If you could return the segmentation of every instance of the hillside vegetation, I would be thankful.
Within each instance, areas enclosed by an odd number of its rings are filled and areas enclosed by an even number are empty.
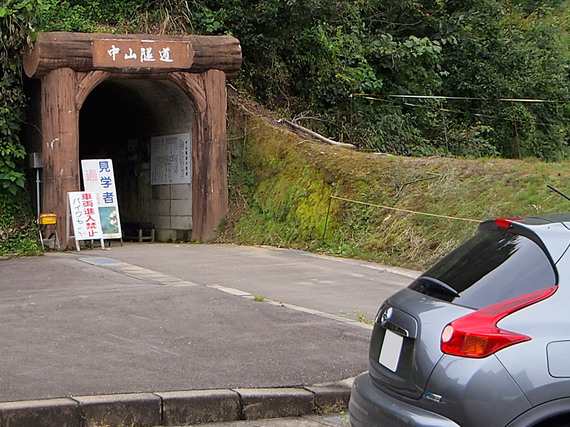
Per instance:
[[[37,236],[26,179],[25,156],[20,130],[27,117],[21,63],[22,51],[32,43],[38,31],[235,35],[243,48],[243,67],[233,85],[275,113],[335,140],[355,144],[355,152],[317,144],[278,127],[264,115],[249,115],[236,107],[230,121],[230,170],[232,210],[218,240],[290,246],[372,259],[411,267],[425,265],[473,232],[475,222],[413,214],[385,207],[477,220],[495,216],[567,211],[567,202],[546,188],[548,182],[564,190],[570,189],[563,163],[570,153],[570,31],[570,0],[105,0],[4,0],[0,7],[0,255],[38,252]]]
[[[426,267],[476,231],[477,222],[429,216],[387,209],[380,206],[464,219],[481,220],[502,216],[532,215],[570,211],[570,202],[547,188],[548,183],[563,191],[570,192],[570,171],[567,164],[490,158],[473,160],[438,157],[417,158],[360,152],[313,141],[283,128],[274,117],[265,115],[233,92],[230,97],[230,185],[231,209],[227,221],[220,230],[216,241],[289,247],[372,260],[392,265],[418,269]],[[337,199],[330,196],[367,203],[373,206]]]

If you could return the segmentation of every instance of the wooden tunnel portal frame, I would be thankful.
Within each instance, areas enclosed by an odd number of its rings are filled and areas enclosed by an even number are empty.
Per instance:
[[[24,58],[24,69],[28,77],[41,79],[41,119],[43,174],[42,210],[57,213],[59,235],[65,235],[67,208],[67,192],[80,191],[79,129],[79,111],[90,92],[102,82],[109,79],[144,79],[167,80],[174,83],[186,93],[193,107],[192,134],[193,141],[192,164],[192,239],[199,240],[210,237],[227,212],[228,196],[226,165],[227,138],[226,133],[226,78],[236,76],[241,64],[241,48],[238,40],[230,36],[171,36],[96,34],[53,32],[39,34],[32,49]]]

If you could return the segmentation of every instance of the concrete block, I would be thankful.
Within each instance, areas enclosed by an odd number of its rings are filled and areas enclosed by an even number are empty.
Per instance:
[[[292,388],[278,388],[276,389],[234,389],[241,397],[243,415],[245,419],[249,420],[265,418],[299,417],[315,413],[314,396],[310,391],[304,389]]]
[[[157,216],[153,216],[153,221],[156,229],[171,229],[171,217],[169,216],[159,215]]]
[[[182,230],[188,230],[192,228],[192,220],[191,216],[171,216],[170,219],[171,228],[173,229]]]
[[[59,399],[52,399],[28,401],[10,402],[4,402],[0,403],[0,425],[6,427],[35,427],[39,426],[46,427],[74,427],[80,424],[80,415],[78,407],[78,403],[71,399],[65,398]]]
[[[145,425],[158,425],[162,423],[161,398],[151,393],[140,393],[138,394],[126,394],[73,397],[79,404],[79,410],[86,426],[89,427],[98,427],[102,425],[116,426]]]
[[[191,237],[191,230],[175,230],[176,232],[176,241],[183,241],[181,242],[189,241]]]
[[[171,211],[170,211],[172,215],[177,216],[191,216],[192,212],[192,205],[191,200],[172,200],[170,206]]]
[[[234,421],[239,419],[240,409],[239,394],[230,390],[201,390],[197,391],[163,392],[161,393],[155,393],[163,399],[163,423],[166,425],[180,425],[204,423]]]
[[[162,242],[175,241],[177,240],[177,237],[176,230],[168,229],[159,229],[157,228],[155,233],[155,237],[156,241]]]
[[[152,185],[151,188],[152,194],[152,198],[156,200],[170,200],[170,191],[171,185],[165,184],[167,185]]]
[[[337,385],[314,385],[316,386],[305,387],[306,389],[314,394],[315,403],[317,412],[322,414],[342,411],[347,409],[350,397],[350,388]]]
[[[171,191],[170,195],[172,200],[188,200],[192,198],[191,184],[171,184]]]
[[[159,188],[159,198],[165,200],[170,200],[171,198],[171,193],[172,185],[168,184],[166,185],[160,185]]]
[[[167,216],[171,214],[171,202],[168,200],[152,200],[152,212],[151,210],[152,215],[158,216],[162,215],[163,216]]]

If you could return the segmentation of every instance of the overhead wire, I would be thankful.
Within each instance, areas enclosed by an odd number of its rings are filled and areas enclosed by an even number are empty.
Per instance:
[[[396,94],[387,96],[393,99],[380,98],[370,94],[358,93],[351,96],[360,97],[371,101],[389,103],[393,105],[402,105],[415,108],[422,108],[458,114],[472,114],[473,116],[490,119],[501,120],[511,122],[515,121],[519,123],[543,126],[553,126],[561,122],[570,124],[570,120],[561,119],[557,119],[556,122],[549,123],[525,120],[513,117],[495,116],[478,112],[471,108],[467,108],[467,111],[463,110],[445,108],[440,106],[435,106],[416,104],[408,102],[398,102],[397,99],[414,99],[464,101],[504,102],[515,103],[515,102],[526,103],[557,104],[570,104],[570,101],[541,99],[509,98],[492,98],[470,97],[448,96],[414,95],[402,95]]]

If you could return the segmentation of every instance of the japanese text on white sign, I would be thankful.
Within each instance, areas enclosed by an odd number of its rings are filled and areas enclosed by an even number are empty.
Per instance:
[[[117,39],[95,39],[93,43],[93,62],[95,67],[129,68],[188,68],[192,65],[193,53],[190,44],[184,41],[174,40],[167,41],[159,40]]]
[[[191,181],[191,145],[189,133],[182,133],[155,137],[151,138],[151,185],[172,184],[189,184]]]
[[[115,181],[113,167],[112,159],[98,159],[96,160],[81,160],[83,173],[84,187],[86,191],[96,194],[99,209],[100,221],[103,234],[105,239],[118,239],[122,237]]]
[[[97,199],[94,193],[84,192],[69,192],[68,197],[74,231],[75,241],[103,239],[103,235],[99,218]]]

